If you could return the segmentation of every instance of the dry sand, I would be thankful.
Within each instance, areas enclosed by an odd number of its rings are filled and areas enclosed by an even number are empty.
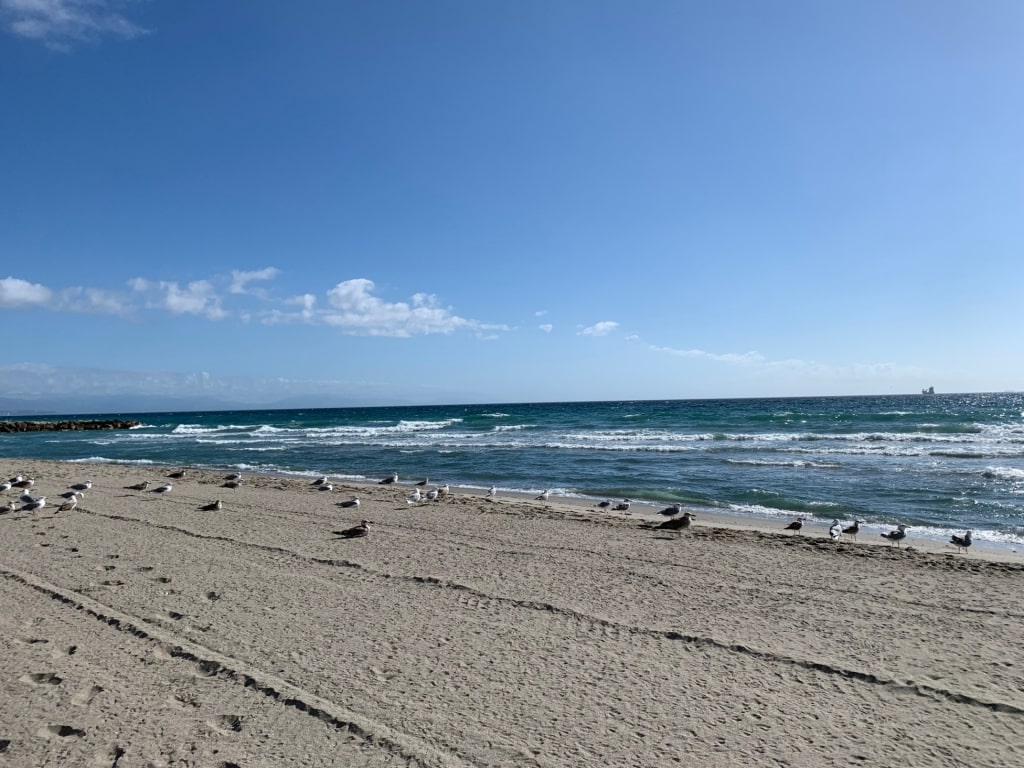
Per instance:
[[[7,463],[0,473],[32,475],[49,502],[41,512],[0,515],[0,766],[251,768],[337,766],[1006,766],[1024,765],[1024,567],[1014,562],[852,543],[709,525],[702,519],[679,538],[574,505],[456,493],[446,501],[408,506],[408,485],[336,485],[333,493],[317,492],[303,478],[249,477],[237,491],[220,488],[221,473],[192,471],[165,496],[123,489],[140,480],[163,482],[167,469],[24,461]],[[55,514],[55,493],[85,478],[95,483],[75,511]],[[344,540],[334,532],[371,519],[369,536]],[[353,492],[362,498],[358,510],[336,506]],[[225,503],[216,513],[196,509],[217,497]]]

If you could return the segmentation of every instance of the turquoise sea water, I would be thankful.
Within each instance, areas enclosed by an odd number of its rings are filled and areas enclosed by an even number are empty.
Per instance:
[[[408,482],[427,476],[438,483],[505,490],[630,500],[653,511],[674,500],[743,517],[787,519],[800,514],[829,523],[834,518],[867,520],[869,531],[889,530],[897,521],[913,526],[914,535],[946,540],[952,531],[974,530],[975,540],[1012,547],[1024,544],[1024,393],[720,400],[639,401],[89,415],[80,418],[132,418],[144,422],[140,428],[118,432],[73,432],[0,435],[0,465],[16,472],[16,457],[77,461],[194,466],[272,473],[327,474],[343,479],[375,480],[395,471]]]

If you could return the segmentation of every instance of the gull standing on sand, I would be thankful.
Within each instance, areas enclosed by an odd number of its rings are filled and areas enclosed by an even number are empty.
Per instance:
[[[184,478],[186,470],[182,469],[169,473],[166,477],[173,479],[180,479]]]
[[[438,487],[437,492],[437,498],[440,499],[445,497],[450,493],[450,488],[447,483],[443,486]]]
[[[234,473],[230,473],[224,477],[224,481],[237,481],[242,479],[242,474],[235,472]]]
[[[671,517],[680,514],[682,511],[682,506],[680,503],[676,503],[668,507],[659,511],[659,515],[667,516]]]
[[[55,514],[61,512],[73,511],[76,507],[78,502],[78,497],[76,496],[65,502],[58,507]]]
[[[537,496],[534,500],[547,501],[550,495],[550,490],[544,490],[541,494]]]
[[[494,499],[497,495],[497,490],[496,486],[492,485],[488,490],[485,496],[487,498]]]
[[[398,479],[398,473],[394,472],[388,477],[381,480],[378,484],[393,484],[397,483]]]
[[[27,503],[26,503],[21,507],[19,511],[35,511],[44,508],[46,505],[46,497],[44,496]]]
[[[880,534],[880,536],[889,540],[891,545],[894,544],[900,546],[903,539],[905,539],[907,535],[906,531],[908,526],[901,524],[898,525],[896,530]]]
[[[68,486],[68,490],[81,491],[87,491],[91,489],[93,485],[91,481],[83,481],[85,482],[76,483]]]
[[[623,502],[619,503],[614,506],[614,511],[627,511],[630,507],[630,503],[631,503],[629,499],[624,499]]]
[[[434,488],[436,489],[432,489],[425,494],[425,499],[428,501],[435,501],[438,497],[439,493],[438,489]]]
[[[139,491],[143,491],[147,489],[150,484],[150,481],[144,481],[139,483],[125,487],[125,489]]]
[[[692,518],[696,516],[688,512],[684,512],[681,516],[673,517],[658,524],[654,529],[667,530],[672,530],[676,531],[677,537],[681,534],[681,531],[690,527]]]
[[[407,504],[414,504],[419,503],[422,499],[422,495],[419,487],[416,487],[410,495],[406,499]]]
[[[22,479],[16,482],[12,482],[12,487],[23,489],[27,489],[31,487],[35,484],[35,479]]]
[[[173,488],[172,484],[166,484],[150,490],[148,491],[149,493],[164,494],[169,493]]]
[[[429,483],[429,478],[425,477],[421,480],[416,482],[415,485],[417,486],[424,487],[428,485]]]
[[[15,507],[15,502],[9,501],[4,504],[0,506],[0,514],[4,514],[9,513],[14,511]]]
[[[12,483],[9,481],[5,481],[0,484],[0,493],[8,492],[12,487]]]
[[[336,505],[342,508],[357,508],[360,504],[360,500],[358,496],[352,495],[349,500],[340,502]]]
[[[333,485],[329,482],[320,485],[316,487],[318,491],[325,492],[333,492]]]
[[[328,477],[323,475],[313,481],[312,481],[311,485],[316,486],[321,486],[328,483]]]
[[[834,519],[829,529],[829,536],[832,541],[839,541],[840,538],[843,532],[841,524],[838,519]]]
[[[366,520],[362,520],[360,524],[351,528],[336,533],[343,538],[350,538],[365,537],[368,533],[370,521]]]
[[[851,525],[843,529],[842,532],[843,534],[848,535],[855,541],[860,529],[860,526],[864,521],[855,520]]]
[[[241,486],[242,482],[240,479],[236,479],[232,480],[226,480],[220,487],[232,489],[236,489]]]
[[[801,530],[803,526],[804,517],[800,517],[795,520],[787,525],[783,530],[790,530],[794,531],[794,535],[798,534]]]
[[[612,502],[606,499],[596,504],[597,508],[606,509],[612,506]]]
[[[198,507],[199,511],[218,511],[222,509],[223,505],[221,500],[217,500],[211,503]]]
[[[950,542],[956,546],[958,552],[962,549],[966,553],[968,548],[972,545],[972,531],[967,530],[963,536],[953,535],[952,534]]]
[[[37,497],[34,497],[26,491],[19,495],[18,500],[24,504],[32,503],[37,500]]]

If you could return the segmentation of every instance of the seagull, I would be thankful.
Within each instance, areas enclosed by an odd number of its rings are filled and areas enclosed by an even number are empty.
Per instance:
[[[0,484],[0,493],[9,491],[12,487],[12,483],[9,481],[5,481]]]
[[[84,498],[84,492],[78,491],[67,491],[58,495],[65,500],[69,500],[73,498]]]
[[[222,483],[220,487],[232,489],[237,489],[243,482],[239,479],[230,479],[223,483]]]
[[[60,512],[71,511],[75,509],[77,505],[78,501],[78,497],[74,497],[69,500],[63,503],[57,510],[58,514]]]
[[[428,501],[435,501],[438,497],[439,493],[438,489],[434,488],[436,489],[432,489],[425,494],[425,499]]]
[[[834,519],[829,529],[829,536],[832,541],[838,541],[840,538],[843,532],[841,524],[838,519]]]
[[[328,492],[333,492],[333,485],[330,483],[325,483],[317,486],[317,491]]]
[[[172,484],[166,484],[150,490],[147,492],[161,494],[169,493],[172,489]]]
[[[696,516],[688,512],[684,512],[680,517],[673,517],[658,524],[654,529],[668,530],[672,530],[676,531],[678,536],[682,530],[690,527],[692,518]]]
[[[674,516],[680,514],[682,511],[682,506],[679,502],[672,505],[661,510],[658,514],[665,516]]]
[[[34,511],[42,508],[46,506],[46,502],[45,497],[39,497],[39,498],[23,505],[19,511]]]
[[[534,501],[535,500],[547,501],[550,495],[550,490],[544,490],[539,496],[535,497]]]
[[[87,491],[91,489],[92,485],[92,481],[85,481],[79,483],[73,484],[68,486],[68,489],[78,491]]]
[[[134,485],[126,486],[125,489],[140,491],[146,490],[150,484],[149,481],[144,481]]]
[[[486,494],[485,493],[486,498],[495,498],[497,494],[497,490],[496,486],[492,485],[488,490]]]
[[[209,503],[198,508],[199,511],[218,511],[222,509],[223,504],[221,500],[216,500],[216,501]]]
[[[15,483],[21,482],[24,479],[22,475],[16,475],[8,480],[12,487]]]
[[[963,536],[952,535],[950,542],[956,546],[958,552],[962,549],[965,553],[972,543],[972,531],[967,530]]]
[[[422,495],[419,487],[416,487],[410,495],[406,498],[406,502],[410,504],[414,504],[420,502],[422,499]]]
[[[426,476],[422,479],[414,484],[421,487],[424,487],[429,484],[429,480]]]
[[[368,533],[370,521],[366,520],[362,520],[360,524],[351,528],[337,532],[340,537],[345,538],[350,538],[365,537]]]
[[[311,485],[316,486],[320,486],[328,483],[328,477],[324,475],[312,481]]]
[[[612,503],[610,500],[604,500],[596,504],[597,508],[606,509],[611,507]]]
[[[381,480],[378,484],[395,484],[398,480],[398,473],[394,472],[388,477]]]
[[[37,499],[26,491],[19,495],[19,501],[26,504],[31,503]]]
[[[630,507],[630,499],[624,499],[623,502],[619,503],[614,506],[614,511],[627,511]]]
[[[14,511],[14,502],[8,501],[0,507],[0,514],[4,514],[9,513]]]
[[[859,526],[863,521],[856,520],[849,526],[843,528],[842,532],[843,534],[851,536],[855,542],[860,529]]]
[[[794,531],[794,535],[799,533],[803,526],[804,517],[800,517],[795,520],[787,525],[784,530],[790,530]]]
[[[360,505],[360,501],[358,496],[352,495],[350,499],[346,501],[340,502],[336,505],[342,508],[355,508]]]
[[[443,486],[438,487],[437,492],[437,498],[439,499],[444,497],[449,494],[450,488],[447,483]]]
[[[12,483],[12,487],[20,488],[25,489],[32,487],[36,482],[32,479],[23,479]]]
[[[235,472],[227,475],[224,478],[225,481],[236,481],[241,480],[242,476],[240,473]]]
[[[896,530],[880,534],[880,536],[889,540],[891,545],[895,543],[899,547],[901,541],[907,536],[906,532],[907,526],[903,524],[898,525]]]
[[[180,479],[184,478],[185,474],[185,470],[182,469],[168,474],[166,477],[173,479]]]

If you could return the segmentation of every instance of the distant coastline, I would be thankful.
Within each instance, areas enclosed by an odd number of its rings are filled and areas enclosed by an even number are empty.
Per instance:
[[[130,428],[140,426],[141,422],[133,420],[64,420],[60,421],[0,421],[0,433],[14,433],[52,431],[112,430]]]

